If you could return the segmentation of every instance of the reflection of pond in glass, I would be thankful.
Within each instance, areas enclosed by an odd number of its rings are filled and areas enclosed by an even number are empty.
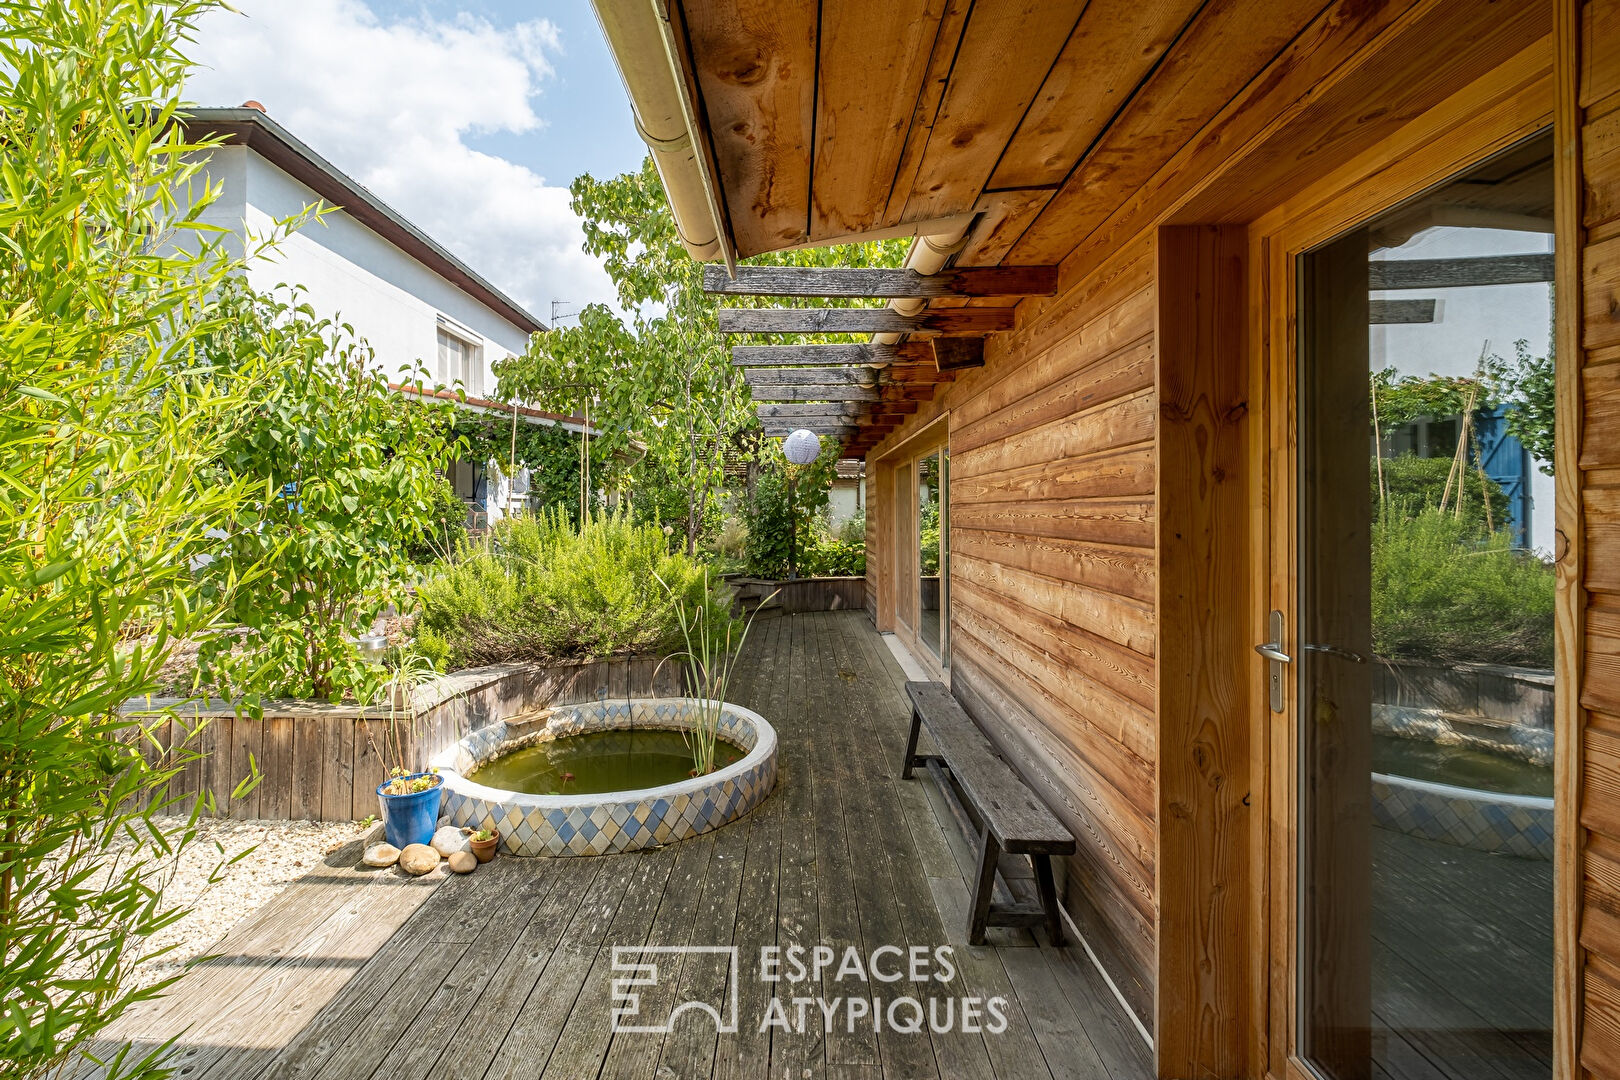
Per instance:
[[[1551,768],[1535,765],[1524,760],[1470,747],[1444,744],[1375,733],[1372,737],[1372,772],[1442,784],[1506,794],[1552,797],[1553,793],[1553,773]]]

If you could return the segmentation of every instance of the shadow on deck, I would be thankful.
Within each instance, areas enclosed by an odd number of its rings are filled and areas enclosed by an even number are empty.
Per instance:
[[[1137,1080],[1153,1073],[1146,1045],[1078,945],[1052,949],[1022,931],[993,930],[991,946],[970,948],[965,939],[969,850],[928,779],[899,780],[908,717],[901,672],[864,613],[790,615],[758,623],[730,696],[770,719],[781,738],[779,787],[757,811],[725,829],[657,851],[595,858],[498,860],[470,876],[434,884],[332,865],[301,881],[230,934],[220,952],[163,999],[127,1015],[115,1034],[146,1048],[176,1036],[170,1061],[185,1078],[400,1077],[696,1077],[1085,1078]],[[760,978],[761,949],[796,946],[832,959],[818,979]],[[614,1001],[615,957],[624,965],[657,964],[658,979]],[[618,1026],[659,1027],[681,1001],[711,1002],[728,1032],[696,1007],[681,1011],[668,1032],[613,1030],[615,1004],[631,1010]],[[876,968],[901,975],[915,958],[922,983],[857,978],[879,948]],[[949,945],[949,965],[934,950]]]

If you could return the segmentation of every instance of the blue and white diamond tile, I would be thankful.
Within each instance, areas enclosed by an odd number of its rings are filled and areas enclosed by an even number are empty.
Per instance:
[[[496,757],[534,742],[590,731],[641,727],[685,731],[693,711],[703,705],[690,699],[603,700],[555,708],[538,731],[532,723],[509,735],[506,722],[493,723],[472,733],[430,763],[446,777],[440,819],[461,826],[492,827],[501,831],[503,849],[518,855],[550,856],[599,854],[660,846],[723,826],[753,809],[771,792],[777,776],[775,733],[759,715],[730,704],[723,707],[717,729],[721,736],[745,751],[744,759],[707,776],[694,778],[650,791],[573,796],[531,795],[487,787],[468,780],[465,774]]]
[[[1372,781],[1372,817],[1380,827],[1458,846],[1527,858],[1548,860],[1552,859],[1553,809],[1552,799],[1503,794],[1377,774]]]

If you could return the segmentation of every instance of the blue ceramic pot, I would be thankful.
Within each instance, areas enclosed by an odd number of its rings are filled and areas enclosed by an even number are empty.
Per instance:
[[[391,795],[384,792],[387,781],[377,787],[387,843],[401,849],[411,844],[429,844],[435,831],[443,790],[442,782],[422,791],[403,795]],[[412,779],[429,774],[419,772],[406,779]]]

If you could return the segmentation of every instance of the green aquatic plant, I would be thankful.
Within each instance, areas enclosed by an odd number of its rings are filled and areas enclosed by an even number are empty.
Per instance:
[[[715,606],[705,603],[695,604],[660,578],[660,582],[670,594],[685,648],[665,658],[685,660],[688,670],[689,691],[698,703],[696,720],[683,734],[693,755],[694,775],[706,775],[714,770],[719,729],[731,676],[759,608],[743,624],[725,613],[717,619]],[[704,570],[704,594],[708,593],[708,573]],[[777,593],[773,592],[759,607],[766,606]]]

